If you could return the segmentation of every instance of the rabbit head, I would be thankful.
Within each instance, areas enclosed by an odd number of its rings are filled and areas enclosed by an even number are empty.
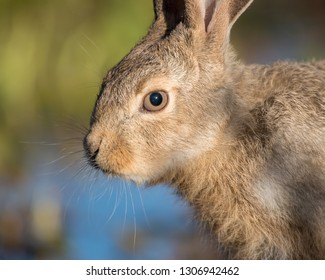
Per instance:
[[[232,25],[244,10],[251,4],[252,0],[154,0],[155,20],[148,33],[123,60],[108,73],[104,80],[92,114],[89,132],[84,140],[86,155],[91,164],[108,174],[122,177],[140,183],[154,184],[168,181],[167,176],[187,161],[191,160],[212,148],[221,136],[223,128],[229,119],[236,101],[228,85],[227,69],[233,64],[229,43],[229,36]]]

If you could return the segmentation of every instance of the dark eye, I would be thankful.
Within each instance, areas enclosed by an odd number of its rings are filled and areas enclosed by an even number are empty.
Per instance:
[[[168,97],[167,93],[164,92],[160,92],[156,91],[158,92],[153,92],[147,95],[144,100],[144,104],[143,105],[145,110],[152,112],[160,111],[161,110],[166,107],[166,106],[168,102]]]

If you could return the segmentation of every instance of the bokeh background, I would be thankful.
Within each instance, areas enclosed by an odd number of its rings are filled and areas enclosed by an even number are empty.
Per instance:
[[[152,0],[0,0],[0,259],[206,259],[219,257],[213,246],[208,242],[193,221],[191,211],[184,201],[174,195],[172,190],[164,186],[148,189],[138,188],[126,182],[108,179],[88,168],[84,162],[81,142],[101,81],[107,70],[119,61],[146,32],[153,19]],[[296,1],[292,0],[256,0],[254,4],[236,24],[232,34],[232,41],[241,59],[250,63],[269,63],[283,58],[304,60],[325,57],[325,0]]]

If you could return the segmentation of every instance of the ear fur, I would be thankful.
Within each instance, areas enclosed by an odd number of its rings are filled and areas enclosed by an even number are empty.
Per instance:
[[[179,23],[183,23],[188,28],[192,29],[197,36],[201,39],[203,35],[209,45],[204,47],[219,55],[221,60],[224,57],[229,43],[230,31],[233,25],[239,17],[248,7],[254,0],[171,0],[154,0],[155,20],[157,24],[161,29],[163,25],[165,30],[165,35],[174,30]]]
[[[155,21],[160,23],[165,25],[166,33],[168,34],[177,27],[178,24],[180,23],[184,24],[187,28],[192,28],[196,29],[199,22],[199,18],[202,18],[200,7],[197,2],[200,2],[196,0],[154,0]]]
[[[231,29],[233,25],[244,11],[249,7],[253,0],[220,0],[216,5],[210,4],[209,9],[214,9],[214,11],[207,10],[206,14],[208,15],[212,14],[212,17],[209,16],[205,18],[206,31],[210,49],[214,50],[214,53],[218,54],[220,62],[224,62],[226,52],[229,46],[230,34]]]
[[[221,36],[228,37],[225,35],[229,33],[233,25],[240,16],[249,6],[254,0],[220,0],[215,7],[215,11],[214,11],[212,16],[210,22],[206,21],[206,29],[208,33],[212,33],[218,32]]]

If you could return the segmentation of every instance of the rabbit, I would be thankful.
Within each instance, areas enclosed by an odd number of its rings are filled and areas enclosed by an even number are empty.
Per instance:
[[[269,65],[246,65],[238,61],[230,43],[230,32],[233,25],[242,13],[249,7],[254,0],[154,0],[154,21],[146,36],[105,76],[92,113],[89,130],[83,142],[86,157],[90,165],[110,176],[122,178],[147,187],[166,183],[193,208],[196,218],[226,253],[225,258],[236,259],[324,259],[325,255],[325,60],[302,63],[282,61]]]

